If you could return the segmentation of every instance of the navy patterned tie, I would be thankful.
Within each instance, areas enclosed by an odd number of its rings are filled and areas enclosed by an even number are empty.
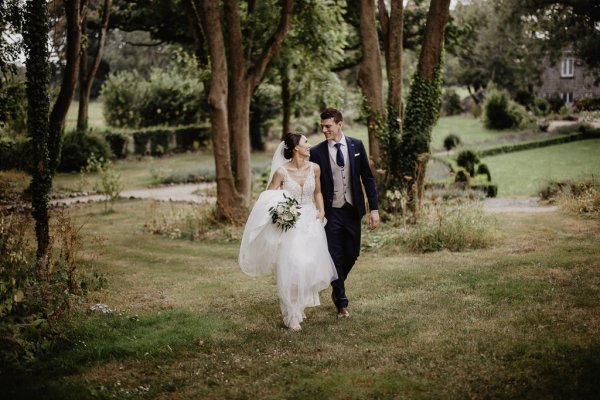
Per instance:
[[[336,162],[338,166],[343,168],[345,164],[344,162],[344,158],[341,149],[342,144],[341,143],[337,143],[333,145],[337,148],[336,161]]]

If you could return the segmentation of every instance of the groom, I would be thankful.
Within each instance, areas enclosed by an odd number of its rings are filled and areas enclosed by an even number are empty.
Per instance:
[[[365,148],[360,140],[345,136],[342,131],[343,119],[341,112],[333,108],[328,108],[321,113],[321,128],[325,136],[326,140],[310,149],[310,160],[318,164],[321,169],[320,179],[327,221],[325,228],[329,251],[336,267],[339,279],[332,282],[332,298],[338,310],[338,317],[349,317],[348,300],[345,290],[345,280],[359,255],[361,234],[361,218],[366,212],[363,190],[363,185],[370,209],[368,220],[371,229],[375,229],[379,223],[378,204],[374,177],[370,169]]]

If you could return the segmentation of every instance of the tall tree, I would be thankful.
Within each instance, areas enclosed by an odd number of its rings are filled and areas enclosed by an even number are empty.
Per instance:
[[[103,6],[99,7],[98,13],[100,16],[96,49],[93,56],[90,68],[88,70],[88,52],[91,42],[92,44],[91,36],[88,32],[88,17],[90,13],[90,8],[87,0],[82,0],[82,7],[84,7],[81,14],[81,33],[85,40],[81,48],[80,57],[79,88],[79,105],[77,123],[77,129],[81,131],[87,130],[88,126],[89,102],[93,83],[100,64],[105,43],[106,36],[108,29],[109,18],[110,14],[111,0],[103,0]]]
[[[512,11],[513,18],[522,22],[535,22],[536,37],[542,42],[544,50],[549,51],[554,58],[566,50],[572,52],[587,64],[591,69],[600,69],[600,2],[593,0],[510,0],[506,7]]]
[[[47,38],[49,27],[48,13],[45,0],[28,0],[26,4],[26,17],[23,34],[26,52],[26,67],[28,112],[28,132],[33,148],[33,165],[31,189],[32,201],[32,214],[36,223],[37,255],[37,264],[41,273],[46,272],[49,241],[49,230],[48,199],[52,181],[52,173],[50,168],[49,149],[49,96],[48,89],[50,76],[49,55],[47,44]]]
[[[66,19],[66,52],[65,56],[66,62],[63,72],[63,77],[59,93],[51,111],[49,121],[49,133],[48,146],[50,167],[51,173],[54,173],[60,161],[60,155],[61,139],[64,128],[66,116],[72,100],[77,81],[79,68],[81,41],[81,0],[63,0],[64,8]],[[57,5],[50,5],[54,7]]]
[[[223,11],[227,35],[225,35],[221,21],[221,15],[217,0],[203,0],[200,9],[193,0],[187,0],[189,9],[195,9],[194,32],[203,32],[208,43],[211,71],[209,101],[217,177],[217,203],[219,216],[236,220],[249,208],[251,197],[251,187],[249,115],[251,97],[263,78],[268,64],[281,45],[290,27],[294,0],[282,0],[277,27],[263,45],[257,48],[255,43],[244,39],[252,36],[251,28],[247,25],[243,36],[240,10],[235,0],[225,0]],[[234,164],[230,162],[229,140],[233,143]],[[250,2],[246,11],[250,17],[254,10],[254,2]],[[196,43],[204,48],[204,43]]]
[[[374,162],[376,169],[380,164],[380,137],[383,133],[384,127],[383,123],[385,114],[384,100],[383,95],[383,81],[380,50],[376,19],[375,4],[374,0],[360,0],[359,4],[360,20],[359,28],[363,57],[359,67],[358,76],[358,83],[362,90],[367,114],[367,122],[369,141],[369,153],[370,159]]]
[[[418,64],[410,90],[403,126],[403,134],[395,158],[395,163],[397,167],[392,170],[392,177],[395,184],[407,190],[412,208],[417,211],[423,191],[423,184],[429,153],[432,129],[438,118],[441,99],[441,72],[443,61],[444,32],[448,21],[450,0],[431,0],[425,31],[425,35],[421,48]]]

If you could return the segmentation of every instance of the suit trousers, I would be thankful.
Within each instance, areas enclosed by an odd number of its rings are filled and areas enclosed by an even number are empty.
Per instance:
[[[345,290],[345,281],[360,253],[361,227],[361,219],[356,208],[350,204],[346,204],[343,208],[333,208],[328,210],[327,221],[325,228],[329,251],[338,273],[338,279],[331,282],[333,294],[332,297],[337,308],[347,307],[349,302]]]

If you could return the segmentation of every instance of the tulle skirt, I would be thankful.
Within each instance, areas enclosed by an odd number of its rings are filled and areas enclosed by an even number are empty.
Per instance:
[[[276,271],[278,293],[284,322],[287,327],[294,318],[300,323],[304,318],[304,308],[320,305],[319,292],[328,287],[331,281],[337,279],[336,270],[328,250],[324,226],[317,217],[319,213],[313,204],[303,204],[295,227],[285,232],[271,222],[268,209],[284,199],[283,195],[290,197],[288,192],[281,190],[267,190],[261,194],[249,216],[242,239],[239,257],[239,264],[242,271],[251,276],[258,276]]]

